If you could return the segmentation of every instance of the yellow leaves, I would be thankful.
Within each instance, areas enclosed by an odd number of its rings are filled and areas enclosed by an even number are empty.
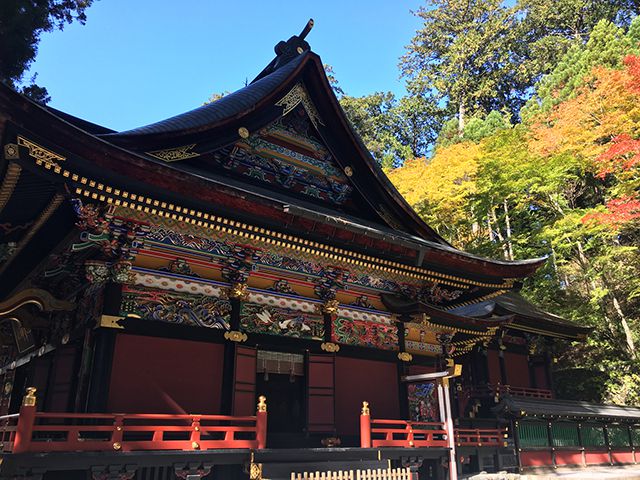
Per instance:
[[[403,167],[390,171],[388,176],[392,182],[409,203],[415,208],[419,203],[426,201],[431,205],[443,206],[448,203],[452,208],[460,207],[466,202],[466,198],[475,191],[475,176],[477,171],[480,154],[480,145],[469,142],[465,142],[438,149],[428,163],[424,158],[407,161]]]

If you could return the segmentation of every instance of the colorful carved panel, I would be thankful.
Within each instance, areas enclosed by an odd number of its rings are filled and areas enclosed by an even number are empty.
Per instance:
[[[245,140],[224,148],[213,154],[213,160],[234,175],[243,175],[278,188],[282,188],[306,196],[340,205],[347,200],[352,189],[346,176],[337,166],[332,156],[311,134],[312,128],[304,109],[300,108],[272,126]],[[283,139],[292,139],[290,143]]]
[[[141,287],[134,287],[124,286],[122,294],[121,315],[136,315],[144,319],[184,325],[229,330],[230,326],[230,319],[231,305],[228,300],[204,295],[194,295]]]
[[[396,326],[383,323],[363,320],[355,320],[338,315],[333,321],[332,341],[339,343],[358,346],[370,347],[388,350],[398,350],[398,335]]]
[[[439,421],[439,411],[436,384],[435,382],[423,382],[425,383],[408,384],[408,395],[410,420],[415,421],[430,422]]]
[[[322,340],[324,333],[324,321],[321,315],[309,313],[293,309],[253,303],[243,302],[241,306],[240,319],[241,326],[244,331],[258,333],[288,336],[288,337],[314,339]]]

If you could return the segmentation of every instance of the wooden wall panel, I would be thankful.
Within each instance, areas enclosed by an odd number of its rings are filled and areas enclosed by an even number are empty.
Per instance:
[[[388,362],[341,357],[336,357],[336,425],[338,434],[354,435],[359,433],[359,417],[363,401],[369,401],[372,418],[387,419],[400,419],[400,413],[397,364],[393,362]]]
[[[119,334],[116,339],[113,360],[107,410],[111,412],[130,413],[190,413],[219,414],[221,391],[224,347],[220,344],[123,334]]]

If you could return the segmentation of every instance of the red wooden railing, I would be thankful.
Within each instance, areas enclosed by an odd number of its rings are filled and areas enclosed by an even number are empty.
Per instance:
[[[457,446],[492,447],[501,447],[506,446],[506,438],[508,438],[508,433],[506,429],[454,429],[455,442]]]
[[[485,397],[505,395],[509,395],[521,397],[548,399],[553,399],[552,390],[524,387],[517,387],[508,385],[496,384],[488,384],[481,386],[476,386],[470,389],[469,394],[470,397]]]
[[[187,450],[233,449],[237,448],[262,449],[266,447],[267,416],[265,398],[261,397],[256,416],[197,415],[191,414],[150,414],[52,413],[36,412],[35,400],[30,404],[25,400],[19,414],[0,417],[0,451],[17,453],[32,452],[86,451]]]
[[[444,424],[439,422],[416,422],[403,420],[371,419],[367,402],[363,402],[363,407],[360,419],[360,428],[361,448],[396,447],[448,447],[447,434]]]

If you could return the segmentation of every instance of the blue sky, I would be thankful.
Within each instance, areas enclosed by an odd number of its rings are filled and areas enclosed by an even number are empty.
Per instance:
[[[315,27],[307,38],[313,50],[327,63],[331,64],[342,87],[347,94],[357,96],[387,89],[403,95],[404,83],[399,77],[398,60],[421,21],[409,12],[421,6],[420,0],[269,1],[167,0],[98,0],[88,9],[86,25],[72,24],[61,32],[45,33],[41,39],[38,55],[30,73],[38,72],[37,83],[47,87],[52,98],[51,106],[118,131],[144,125],[200,106],[213,92],[232,91],[243,86],[246,79],[251,80],[274,56],[273,48],[277,42],[299,33],[309,18],[315,18]]]

